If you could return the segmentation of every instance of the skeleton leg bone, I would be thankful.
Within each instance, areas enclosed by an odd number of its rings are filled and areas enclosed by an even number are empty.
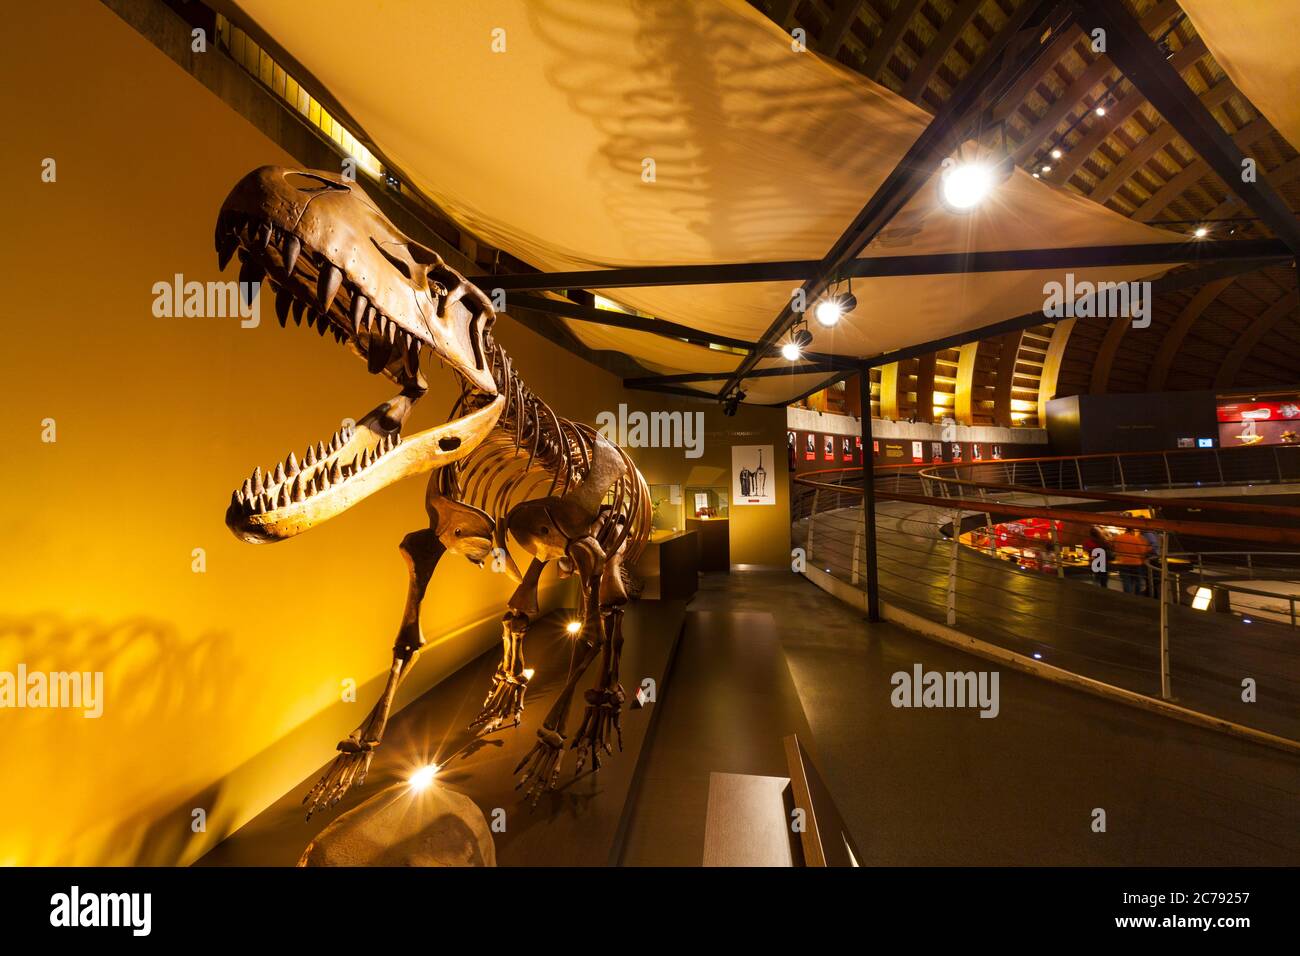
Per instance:
[[[526,788],[524,798],[535,806],[544,792],[556,786],[561,768],[565,725],[572,698],[577,685],[605,642],[599,611],[599,575],[586,578],[584,589],[585,609],[582,629],[575,641],[567,680],[537,732],[539,740],[514,769],[515,774],[524,773],[515,789]]]
[[[507,723],[518,727],[524,703],[524,698],[530,674],[525,667],[523,647],[528,628],[539,612],[537,588],[539,579],[546,562],[534,558],[508,604],[508,609],[503,619],[503,656],[495,674],[481,712],[472,723],[471,727],[486,725],[485,731],[494,730]]]
[[[354,784],[363,783],[377,747],[381,743],[397,688],[408,673],[425,642],[419,623],[420,605],[439,560],[447,550],[433,529],[410,533],[403,540],[399,547],[410,569],[410,581],[402,621],[393,651],[393,658],[384,691],[364,722],[350,735],[338,744],[339,755],[304,799],[308,820],[316,810],[337,804]]]

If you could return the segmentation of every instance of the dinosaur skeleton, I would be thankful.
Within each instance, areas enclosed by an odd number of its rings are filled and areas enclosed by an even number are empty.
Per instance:
[[[338,745],[339,754],[305,799],[307,814],[338,803],[351,787],[363,783],[383,735],[397,688],[425,644],[419,620],[421,601],[440,558],[451,551],[479,565],[494,555],[517,586],[503,616],[503,653],[480,713],[471,726],[486,732],[519,723],[532,670],[524,665],[524,639],[538,613],[538,581],[547,562],[580,581],[584,605],[566,682],[540,727],[536,744],[515,769],[531,803],[558,783],[571,700],[588,667],[600,656],[597,680],[584,694],[585,712],[569,746],[577,751],[577,772],[621,744],[620,710],[625,698],[618,673],[626,592],[624,565],[634,563],[648,538],[651,510],[647,483],[625,453],[587,426],[560,418],[523,383],[491,333],[496,314],[488,298],[433,251],[402,235],[356,184],[331,173],[267,166],[251,172],[235,186],[218,215],[215,238],[222,270],[238,252],[241,288],[255,294],[262,279],[270,283],[280,326],[303,324],[346,345],[401,388],[398,395],[297,457],[292,453],[266,472],[258,468],[232,495],[225,522],[237,536],[252,543],[285,540],[325,521],[386,486],[417,474],[430,473],[426,497],[429,528],[408,533],[399,546],[410,568],[410,584],[385,688],[366,721]],[[401,428],[427,386],[419,362],[426,347],[458,376],[462,390],[446,423],[408,437]],[[507,534],[532,558],[522,573],[508,547]]]

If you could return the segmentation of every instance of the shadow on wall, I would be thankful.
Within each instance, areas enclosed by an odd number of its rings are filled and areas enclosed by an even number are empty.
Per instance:
[[[168,732],[179,716],[219,728],[240,705],[225,692],[238,681],[243,668],[230,651],[229,635],[215,630],[189,636],[172,623],[139,616],[109,624],[91,620],[67,620],[56,613],[0,618],[0,672],[17,676],[21,664],[28,675],[67,672],[92,675],[88,687],[100,687],[92,708],[89,696],[74,707],[17,708],[5,713],[5,776],[15,783],[0,798],[0,805],[25,794],[22,806],[8,806],[2,816],[9,823],[0,830],[0,862],[51,865],[86,859],[86,847],[106,847],[105,853],[88,856],[106,863],[173,862],[192,835],[187,808],[184,826],[115,823],[126,803],[141,806],[137,780],[148,775],[148,765],[158,759],[157,749],[204,748],[204,741],[171,737]],[[47,755],[64,755],[71,760],[93,745],[116,750],[112,772],[87,775]],[[150,807],[139,811],[140,818],[154,817],[157,806],[174,803],[180,794],[159,792],[149,797]],[[99,806],[104,824],[86,823],[86,806]],[[15,778],[25,778],[19,791]]]
[[[0,865],[170,865],[190,863],[244,824],[249,808],[265,801],[268,781],[279,780],[283,791],[299,783],[303,774],[329,763],[334,753],[326,743],[346,736],[381,691],[387,674],[379,674],[356,689],[355,702],[339,699],[251,758],[225,772],[218,783],[197,792],[174,790],[142,795],[139,784],[163,751],[174,759],[178,752],[200,763],[211,741],[169,733],[169,728],[186,723],[209,727],[214,735],[240,726],[243,700],[228,690],[240,686],[241,667],[229,650],[229,635],[214,631],[187,639],[175,625],[139,617],[111,625],[66,620],[53,613],[0,620],[0,672],[16,674],[20,663],[27,674],[69,671],[102,674],[101,717],[83,717],[83,708],[16,709],[7,714],[6,777],[26,775],[21,793],[42,795],[38,802],[4,807],[1,816],[10,823],[0,830]],[[501,625],[496,613],[432,640],[395,703],[398,710],[441,678],[477,657]],[[73,760],[89,746],[91,736],[115,749],[111,780],[101,766],[92,777],[61,761],[24,761],[23,754],[64,754]],[[553,585],[542,593],[542,604],[549,608],[570,589]],[[7,793],[16,800],[20,789],[10,786]],[[85,812],[88,806],[101,808],[99,814]],[[88,815],[104,822],[85,824]],[[450,736],[458,728],[442,728]]]

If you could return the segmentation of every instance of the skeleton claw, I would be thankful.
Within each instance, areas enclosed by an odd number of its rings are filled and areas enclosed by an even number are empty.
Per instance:
[[[517,727],[520,723],[528,681],[527,677],[503,673],[498,669],[488,693],[485,698],[482,711],[470,724],[471,729],[486,725],[485,732],[489,732],[508,724]]]
[[[611,689],[590,689],[583,694],[587,703],[582,722],[571,747],[577,751],[575,775],[580,774],[589,754],[593,772],[598,771],[601,765],[601,750],[610,755],[614,752],[610,742],[610,731],[613,731],[620,753],[623,748],[621,729],[621,707],[625,699],[625,694],[620,684]]]
[[[564,736],[543,726],[537,732],[539,740],[515,768],[515,775],[524,770],[522,779],[516,784],[516,790],[527,787],[523,798],[535,807],[545,791],[555,789],[558,782],[562,760]]]
[[[316,811],[336,806],[354,785],[359,786],[364,782],[374,755],[373,749],[341,752],[303,800],[308,821]]]

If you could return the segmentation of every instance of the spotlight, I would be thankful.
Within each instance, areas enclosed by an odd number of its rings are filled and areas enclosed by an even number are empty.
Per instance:
[[[724,406],[723,410],[725,416],[735,416],[737,412],[739,404],[745,399],[746,393],[742,390],[738,388],[724,399]]]
[[[801,356],[801,351],[798,345],[791,341],[788,341],[781,346],[781,355],[788,361],[793,362],[799,360]]]
[[[1208,235],[1208,228],[1205,226],[1198,226],[1194,231],[1194,236],[1197,238],[1203,238]]]
[[[828,328],[833,327],[844,315],[853,311],[857,305],[856,297],[849,291],[843,294],[831,295],[819,302],[814,311],[815,316],[819,324]]]
[[[1033,177],[1033,178],[1037,179],[1041,178],[1039,173],[1037,172],[1032,173]]]
[[[1052,167],[1049,165],[1043,165],[1040,171],[1045,174],[1051,172]]]
[[[411,775],[408,780],[408,784],[413,791],[417,792],[421,792],[427,789],[431,786],[439,769],[438,764],[430,764],[421,768]]]
[[[566,632],[571,635],[577,635],[582,629],[582,621],[575,619],[570,621],[566,625]]]
[[[974,163],[965,163],[948,169],[942,177],[940,194],[943,201],[953,211],[967,211],[982,202],[994,186],[993,171],[985,165]]]
[[[1103,105],[1098,105],[1095,109],[1095,114],[1100,117],[1106,115],[1106,109]]]
[[[1063,154],[1059,148],[1054,148],[1050,154],[1052,159],[1057,160],[1061,159]]]

